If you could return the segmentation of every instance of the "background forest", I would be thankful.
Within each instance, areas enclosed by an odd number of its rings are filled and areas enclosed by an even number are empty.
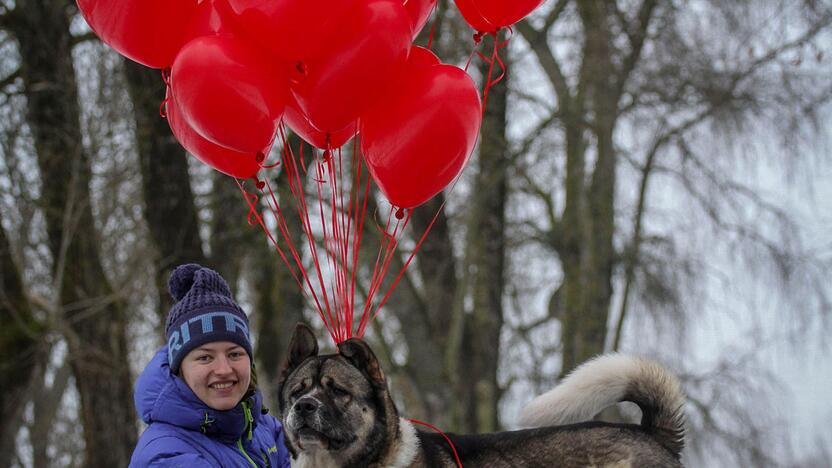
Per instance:
[[[422,232],[446,197],[448,201],[417,257],[367,336],[381,357],[403,413],[451,431],[491,431],[512,428],[519,408],[581,362],[611,349],[651,356],[678,372],[688,396],[689,435],[685,456],[688,466],[832,467],[829,342],[832,314],[832,198],[830,144],[832,110],[832,3],[825,0],[547,0],[529,19],[515,26],[509,47],[500,52],[510,67],[505,79],[491,90],[478,147],[458,185],[413,212],[413,232]],[[227,278],[253,321],[259,377],[267,391],[273,386],[294,322],[322,326],[262,232],[247,223],[248,210],[233,180],[207,168],[185,154],[158,113],[165,89],[159,73],[123,59],[92,36],[71,0],[0,0],[0,412],[0,466],[126,466],[141,428],[133,408],[132,382],[163,340],[162,329],[170,302],[165,283],[173,266],[190,261],[212,266]],[[472,33],[447,0],[438,1],[433,49],[446,63],[465,64],[474,48]],[[637,419],[626,405],[603,417]],[[285,198],[286,183],[276,169],[268,174]],[[469,72],[480,78],[488,66],[476,57]]]

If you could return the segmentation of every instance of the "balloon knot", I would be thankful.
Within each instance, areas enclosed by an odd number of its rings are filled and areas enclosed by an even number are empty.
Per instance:
[[[262,190],[264,189],[266,185],[264,181],[260,180],[255,174],[254,178],[256,187],[260,190]]]
[[[322,158],[324,163],[329,163],[332,157],[331,151],[328,149],[326,149],[323,153],[323,154]]]
[[[166,97],[162,102],[159,109],[160,118],[167,119],[168,115],[167,110],[167,105],[170,99]]]
[[[473,39],[475,43],[475,44],[479,44],[486,33],[481,31],[477,31],[473,36]]]
[[[395,215],[396,219],[400,220],[404,218],[405,212],[403,208],[399,208],[396,212]]]
[[[257,152],[255,156],[256,161],[258,164],[262,163],[265,159],[265,154],[264,156],[263,152]]]
[[[163,81],[164,82],[166,86],[170,86],[171,69],[172,68],[169,67],[162,69],[161,73]]]

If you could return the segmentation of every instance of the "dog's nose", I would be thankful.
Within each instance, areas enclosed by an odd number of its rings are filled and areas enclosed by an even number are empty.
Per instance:
[[[298,412],[302,415],[308,415],[312,414],[318,410],[319,404],[315,399],[308,397],[304,397],[297,402],[296,407]]]

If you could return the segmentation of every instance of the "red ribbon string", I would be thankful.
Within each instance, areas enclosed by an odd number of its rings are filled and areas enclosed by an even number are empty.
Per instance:
[[[435,14],[438,6],[438,1],[433,6],[429,15],[432,16],[431,27],[428,40],[427,47],[428,50],[431,50],[436,26],[437,24],[438,15]]]
[[[245,200],[249,207],[249,224],[255,224],[259,225],[280,256],[302,293],[309,299],[301,279],[296,272],[283,250],[269,230],[264,221],[256,206],[259,200],[258,195],[247,192],[240,181],[236,180],[238,187],[243,195]],[[306,273],[292,244],[289,239],[287,230],[285,232],[285,221],[281,214],[277,214],[278,223],[282,224],[281,229],[289,247],[292,255],[301,274],[306,282],[310,283]],[[269,192],[273,197],[273,193],[269,186]],[[322,316],[322,320],[326,323],[325,319]],[[317,304],[317,298],[313,299]]]
[[[498,52],[507,46],[513,36],[513,29],[508,26],[508,37],[502,42],[499,41],[499,30],[494,33],[490,33],[493,37],[493,50],[490,59],[480,52],[475,50],[477,54],[487,63],[489,64],[489,68],[483,92],[483,114],[487,105],[487,101],[490,88],[498,84],[504,79],[506,71],[505,65]],[[492,80],[493,72],[495,62],[500,66],[500,75],[496,78]]]
[[[357,141],[353,139],[352,166],[347,170],[341,149],[328,148],[307,169],[302,143],[297,155],[287,141],[285,125],[278,125],[278,137],[283,145],[280,162],[263,166],[264,154],[256,155],[262,167],[281,165],[285,174],[288,187],[295,204],[303,240],[291,238],[285,211],[281,207],[269,180],[255,182],[263,194],[262,199],[246,190],[239,180],[238,186],[249,208],[248,223],[260,226],[286,266],[309,304],[314,306],[329,334],[336,344],[352,337],[363,337],[369,321],[377,317],[423,243],[445,204],[441,205],[389,287],[385,286],[385,278],[394,258],[399,254],[399,244],[410,223],[412,211],[390,206],[386,221],[377,226],[380,232],[378,250],[363,305],[357,308],[355,301],[359,259],[372,180],[366,173]],[[258,207],[262,201],[273,217],[275,223],[267,222]],[[316,196],[318,200],[307,200],[307,190]],[[304,177],[315,185],[306,188],[303,183]],[[305,266],[304,252],[310,253]],[[307,271],[310,262],[315,271]],[[352,183],[346,188],[344,182]],[[284,239],[278,243],[277,236]],[[305,240],[307,249],[302,249]]]
[[[410,422],[421,425],[427,427],[440,434],[446,441],[451,448],[457,464],[459,468],[462,468],[463,466],[456,449],[455,446],[448,436],[442,431],[436,427],[428,423],[413,419],[408,419]]]
[[[160,105],[159,112],[161,118],[166,119],[167,117],[167,111],[166,106],[170,99],[170,68],[166,68],[161,71],[161,75],[164,83],[166,87],[166,96]]]

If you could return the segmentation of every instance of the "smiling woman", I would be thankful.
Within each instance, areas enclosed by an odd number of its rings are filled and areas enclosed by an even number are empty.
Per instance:
[[[243,347],[231,342],[217,342],[206,344],[192,351],[183,359],[180,371],[182,377],[197,397],[210,407],[217,410],[229,410],[235,407],[242,399],[249,387],[251,380],[251,360]]]
[[[169,283],[169,290],[177,302],[170,310],[166,325],[167,344],[155,356],[138,379],[134,396],[137,410],[148,426],[135,448],[129,467],[290,467],[281,424],[263,408],[261,392],[257,388],[253,366],[248,317],[232,298],[229,287],[221,276],[214,271],[194,264],[179,266],[172,274]]]

